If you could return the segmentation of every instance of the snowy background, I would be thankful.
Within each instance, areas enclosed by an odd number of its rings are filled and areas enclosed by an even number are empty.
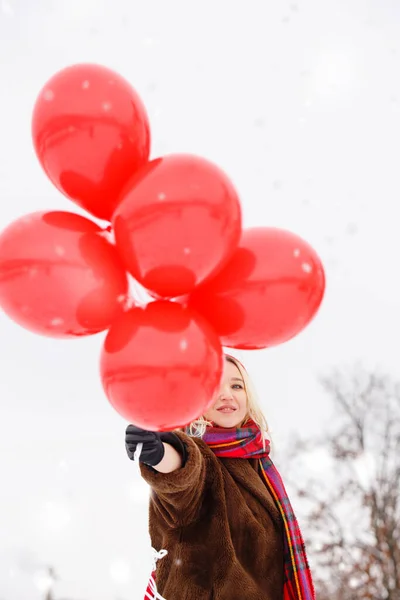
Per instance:
[[[217,163],[230,175],[241,195],[245,225],[271,225],[290,229],[307,239],[321,255],[327,271],[327,294],[319,315],[304,333],[286,345],[270,350],[237,353],[253,376],[272,430],[277,457],[295,430],[307,435],[323,428],[330,413],[329,402],[316,382],[319,372],[360,359],[367,365],[380,365],[393,374],[399,375],[400,337],[399,207],[400,189],[400,5],[397,0],[248,0],[203,0],[199,3],[181,0],[0,0],[0,229],[19,216],[38,209],[80,210],[57,192],[44,175],[34,154],[30,134],[31,109],[42,85],[58,70],[75,62],[96,62],[117,70],[131,82],[145,101],[152,124],[152,157],[176,151],[197,153]],[[125,422],[110,408],[99,384],[98,355],[104,335],[72,341],[53,341],[22,330],[0,313],[0,600],[40,600],[47,589],[46,565],[52,565],[60,578],[54,588],[57,600],[142,600],[150,566],[149,540],[147,534],[147,490],[124,451]]]

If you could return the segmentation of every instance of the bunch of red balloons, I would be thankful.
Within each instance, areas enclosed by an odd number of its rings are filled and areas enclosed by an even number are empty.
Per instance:
[[[0,306],[18,324],[37,333],[54,337],[78,337],[108,330],[101,354],[101,377],[109,402],[124,418],[147,429],[166,430],[187,424],[207,409],[219,385],[222,369],[222,346],[246,349],[264,348],[285,342],[300,332],[313,318],[323,298],[325,281],[322,263],[310,244],[288,231],[267,227],[242,230],[240,201],[231,180],[215,164],[194,155],[176,154],[150,160],[150,129],[145,107],[133,87],[118,74],[100,65],[74,65],[55,74],[40,92],[33,111],[32,134],[37,157],[50,180],[67,197],[96,218],[112,223],[105,229],[90,219],[71,212],[56,211],[31,213],[12,222],[0,235]],[[129,276],[145,287],[155,300],[142,307],[129,292]]]

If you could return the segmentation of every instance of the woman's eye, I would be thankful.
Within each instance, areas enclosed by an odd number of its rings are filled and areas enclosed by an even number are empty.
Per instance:
[[[235,384],[231,387],[236,388],[243,389],[243,386],[240,384]]]

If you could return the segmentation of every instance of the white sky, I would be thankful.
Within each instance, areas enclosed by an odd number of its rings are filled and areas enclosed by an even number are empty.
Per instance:
[[[327,295],[318,317],[306,331],[291,342],[276,349],[238,353],[253,375],[275,438],[277,455],[294,429],[308,435],[325,426],[331,406],[315,381],[319,371],[360,359],[368,365],[378,364],[398,376],[400,319],[399,226],[400,182],[400,4],[394,0],[306,0],[274,2],[270,0],[203,0],[197,3],[180,0],[0,0],[0,229],[25,212],[56,208],[80,212],[48,182],[34,155],[30,135],[32,105],[45,81],[62,67],[77,62],[97,62],[113,68],[129,79],[142,97],[151,118],[154,156],[175,151],[196,153],[216,162],[229,174],[240,192],[246,226],[267,225],[289,228],[309,241],[319,251],[327,271]],[[126,458],[123,440],[126,425],[105,400],[98,373],[98,355],[104,335],[66,342],[42,338],[22,330],[0,313],[0,598],[6,600],[39,600],[46,585],[39,566],[52,563],[61,578],[56,588],[57,597],[72,600],[142,599],[149,566],[146,494],[133,464]]]

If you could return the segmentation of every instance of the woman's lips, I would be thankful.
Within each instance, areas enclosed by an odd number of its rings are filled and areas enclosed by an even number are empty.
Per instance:
[[[232,407],[222,407],[216,410],[219,412],[226,413],[231,413],[236,411],[236,409]]]

